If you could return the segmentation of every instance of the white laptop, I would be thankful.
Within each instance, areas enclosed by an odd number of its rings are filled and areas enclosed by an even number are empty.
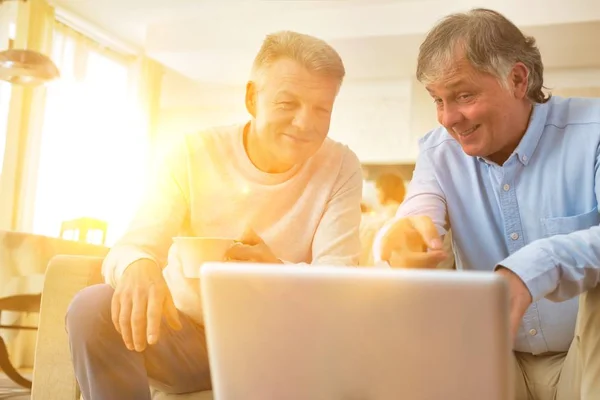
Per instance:
[[[512,397],[507,289],[502,279],[493,273],[420,270],[243,264],[215,264],[205,264],[200,277],[209,356],[215,400],[506,400]]]

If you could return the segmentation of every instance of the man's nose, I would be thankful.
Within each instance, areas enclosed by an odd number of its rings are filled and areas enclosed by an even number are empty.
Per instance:
[[[307,107],[300,107],[296,112],[294,116],[293,123],[294,127],[298,129],[301,133],[305,131],[310,130],[312,123],[313,118],[312,113]]]
[[[442,110],[438,111],[438,122],[442,125],[448,129],[450,129],[454,126],[461,122],[464,118],[461,112],[456,107],[450,106],[445,106]]]

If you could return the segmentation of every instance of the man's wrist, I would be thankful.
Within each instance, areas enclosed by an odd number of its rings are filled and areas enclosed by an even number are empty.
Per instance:
[[[518,276],[528,289],[534,301],[538,301],[557,288],[559,280],[559,270],[552,257],[543,249],[533,245],[537,242],[533,242],[514,253],[498,263],[494,269],[502,267],[511,271]]]
[[[507,281],[510,289],[511,295],[517,297],[520,303],[530,305],[533,299],[532,295],[526,283],[515,272],[508,268],[500,264],[496,268],[495,272],[503,276]]]
[[[122,276],[124,276],[128,271],[141,270],[150,271],[158,269],[159,270],[163,270],[156,261],[149,258],[141,258],[130,263],[123,271]]]

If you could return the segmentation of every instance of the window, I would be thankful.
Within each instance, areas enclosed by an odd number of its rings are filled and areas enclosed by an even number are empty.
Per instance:
[[[34,233],[57,236],[63,221],[85,217],[100,219],[108,223],[107,245],[111,244],[125,231],[138,203],[145,174],[148,134],[133,91],[131,63],[94,45],[90,40],[59,24],[53,39],[53,58],[61,72],[61,79],[48,86],[44,122],[42,132],[33,224]]]

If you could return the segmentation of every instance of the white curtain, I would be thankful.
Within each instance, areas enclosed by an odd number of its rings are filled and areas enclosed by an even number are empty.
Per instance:
[[[0,82],[0,175],[2,172],[2,168],[4,157],[6,141],[6,137],[8,122],[8,113],[10,101],[11,87],[9,83],[5,82]]]
[[[7,3],[0,2],[0,51],[8,49],[11,38],[14,39],[14,32],[10,32],[16,29],[16,5]],[[8,116],[11,92],[11,85],[7,82],[2,81],[0,84],[0,175],[2,172],[2,166],[4,157],[6,142],[6,138],[8,123]]]
[[[145,175],[149,143],[147,116],[139,98],[139,76],[134,75],[136,59],[118,55],[102,48],[87,38],[61,24],[57,24],[53,41],[53,58],[61,72],[61,78],[48,87],[41,146],[33,225],[34,233],[57,236],[62,221],[82,217],[96,218],[108,222],[107,244],[112,244],[125,230],[139,200]]]

